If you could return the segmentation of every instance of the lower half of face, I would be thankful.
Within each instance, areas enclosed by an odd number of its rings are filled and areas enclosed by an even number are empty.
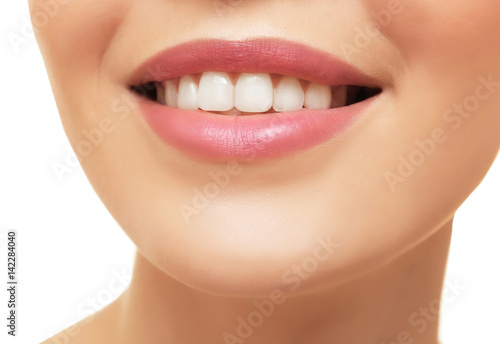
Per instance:
[[[255,295],[275,288],[304,292],[343,281],[404,252],[445,223],[486,174],[500,147],[500,63],[500,25],[497,19],[500,3],[492,0],[441,2],[399,0],[381,1],[243,1],[209,0],[169,1],[77,0],[48,7],[43,0],[30,2],[33,23],[49,73],[65,130],[87,175],[101,199],[144,256],[169,275],[194,288],[214,293]],[[160,73],[143,68],[160,50],[171,49],[155,61]],[[265,40],[268,47],[278,47],[287,53],[251,50]],[[315,59],[297,53],[299,45],[314,49]],[[268,124],[272,116],[282,116],[281,124]],[[239,132],[227,128],[241,124]],[[137,96],[140,89],[147,97]],[[248,53],[254,60],[244,60]]]

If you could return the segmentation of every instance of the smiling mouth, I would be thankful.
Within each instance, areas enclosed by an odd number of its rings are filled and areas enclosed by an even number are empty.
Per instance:
[[[144,62],[130,77],[129,88],[135,95],[142,115],[149,127],[164,143],[192,157],[214,160],[273,158],[280,157],[316,146],[340,135],[366,111],[383,91],[378,82],[355,67],[331,55],[300,43],[270,38],[259,38],[245,41],[230,41],[213,39],[188,42],[162,51]]]
[[[150,100],[169,107],[184,110],[202,110],[224,115],[248,115],[260,113],[271,113],[297,111],[301,109],[322,110],[333,109],[347,106],[363,101],[380,93],[380,89],[376,88],[350,85],[343,85],[329,86],[293,77],[267,73],[254,73],[214,72],[210,71],[192,75],[188,75],[158,82],[150,82],[137,86],[131,86],[132,90]]]

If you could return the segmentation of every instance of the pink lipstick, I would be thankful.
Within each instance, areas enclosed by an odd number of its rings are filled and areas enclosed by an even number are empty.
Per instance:
[[[290,111],[261,113],[239,116],[226,115],[200,110],[184,110],[161,104],[145,97],[138,97],[139,106],[143,116],[152,131],[167,144],[186,154],[208,159],[238,159],[277,158],[316,146],[339,136],[372,104],[374,96],[346,106],[318,110],[306,108]],[[375,81],[356,68],[326,53],[299,43],[272,39],[257,39],[244,41],[204,40],[191,42],[172,47],[157,54],[142,64],[135,72],[130,81],[130,85],[139,85],[159,83],[186,75],[192,75],[209,71],[233,73],[268,73],[298,78],[323,85],[336,86],[353,86],[377,88]]]

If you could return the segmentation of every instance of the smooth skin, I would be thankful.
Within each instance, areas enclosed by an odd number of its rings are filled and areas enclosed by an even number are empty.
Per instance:
[[[44,343],[54,343],[67,337],[70,343],[302,343],[315,344],[390,343],[437,344],[437,313],[455,211],[482,180],[500,148],[500,21],[500,2],[493,0],[466,1],[396,0],[281,1],[175,0],[74,0],[52,7],[52,15],[42,22],[45,0],[30,0],[30,8],[36,34],[46,64],[64,128],[86,174],[104,204],[139,249],[131,285],[119,299],[101,311]],[[144,123],[128,84],[132,72],[146,59],[165,48],[196,39],[212,37],[233,40],[267,36],[300,42],[335,55],[376,79],[383,92],[372,108],[344,135],[312,149],[279,159],[238,163],[238,171],[226,186],[197,213],[186,218],[180,210],[181,205],[193,206],[197,192],[213,181],[211,174],[227,170],[229,162],[212,162],[187,156],[160,141]],[[269,316],[250,315],[270,299],[274,307]],[[83,150],[88,134],[99,129],[103,138]],[[257,325],[238,337],[239,318]]]

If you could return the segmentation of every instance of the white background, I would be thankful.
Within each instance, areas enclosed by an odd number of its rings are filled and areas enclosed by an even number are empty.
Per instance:
[[[79,166],[74,166],[59,179],[53,170],[54,163],[65,164],[70,147],[62,129],[42,60],[30,28],[27,1],[3,1],[0,5],[0,74],[1,78],[0,97],[0,256],[0,343],[37,343],[62,330],[118,296],[129,282],[133,259],[134,246],[113,220],[93,191]],[[461,208],[456,217],[448,270],[447,281],[458,283],[466,288],[451,302],[445,303],[442,319],[442,338],[444,344],[500,343],[500,281],[498,264],[500,260],[500,159],[497,160],[486,179]],[[6,232],[14,228],[18,233],[18,337],[7,336],[7,305]]]

